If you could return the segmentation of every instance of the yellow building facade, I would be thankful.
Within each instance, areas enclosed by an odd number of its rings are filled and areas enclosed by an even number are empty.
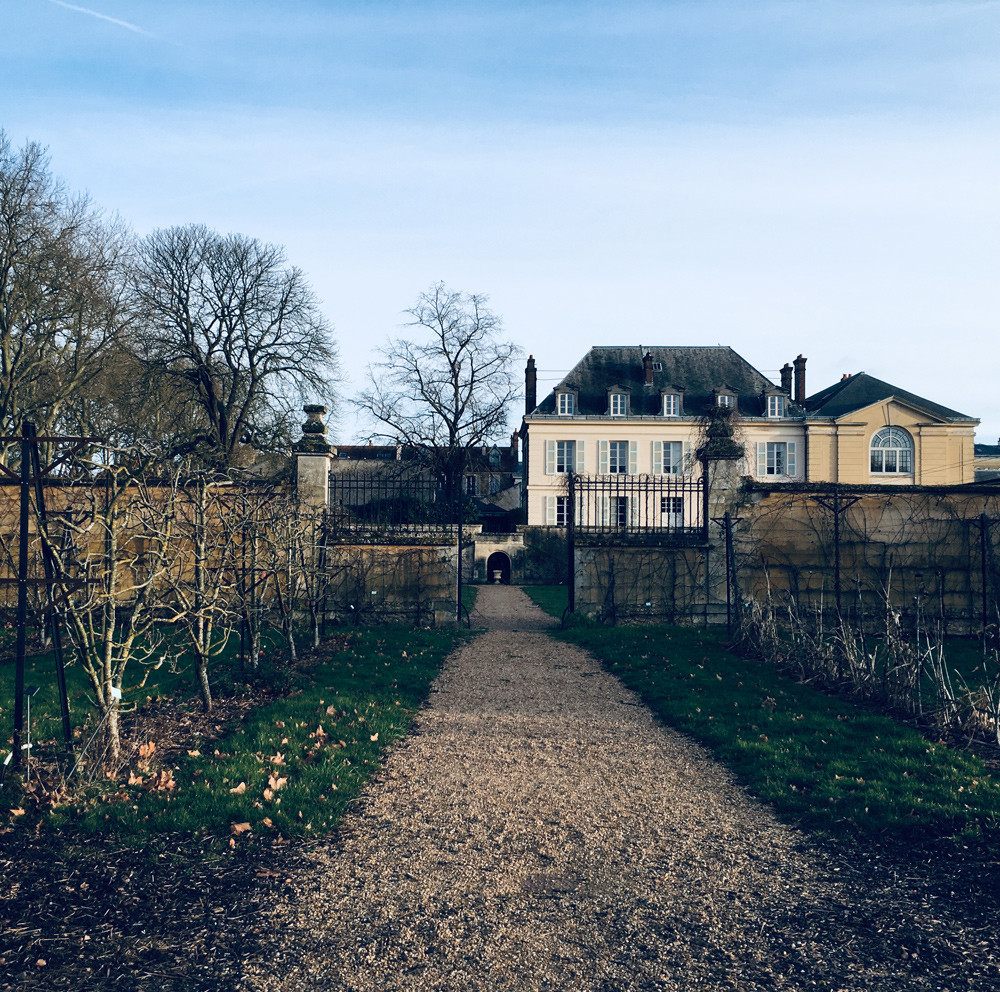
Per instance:
[[[737,414],[738,438],[747,453],[741,472],[753,480],[778,483],[835,482],[854,485],[957,485],[974,482],[974,430],[979,421],[861,372],[808,397],[805,390],[805,359],[801,356],[781,370],[781,384],[774,384],[728,347],[593,347],[547,397],[536,403],[534,359],[529,358],[526,374],[526,411],[522,427],[527,523],[560,527],[565,522],[566,480],[570,472],[588,476],[692,477],[701,473],[696,453],[704,438],[706,416],[716,406],[730,407]]]

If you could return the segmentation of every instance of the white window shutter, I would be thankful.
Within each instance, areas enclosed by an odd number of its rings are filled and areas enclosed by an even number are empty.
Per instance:
[[[551,526],[555,525],[556,521],[556,496],[549,495],[545,497],[546,501],[546,512],[545,519],[546,525]]]
[[[797,477],[796,442],[789,442],[787,445],[787,475],[790,477]]]
[[[664,468],[663,450],[664,446],[662,441],[653,440],[652,445],[652,472],[655,476],[663,474]]]
[[[602,525],[606,527],[610,525],[610,498],[603,496],[599,498],[600,500],[600,505],[601,521]]]
[[[599,443],[599,474],[609,474],[609,442],[602,439]]]
[[[575,469],[578,474],[584,474],[586,470],[585,451],[585,442],[579,439],[576,443],[576,464]]]
[[[767,474],[767,459],[766,442],[757,442],[756,446],[757,456],[757,468],[756,473],[759,478],[766,478]]]
[[[629,518],[627,522],[629,527],[634,529],[639,527],[639,496],[630,496],[629,513]]]
[[[545,440],[545,474],[554,474],[556,470],[556,440]]]
[[[638,441],[629,441],[629,454],[628,473],[632,475],[637,474],[638,468]]]
[[[683,441],[683,455],[682,472],[686,475],[691,475],[693,470],[693,463],[694,459],[692,445],[691,441]]]

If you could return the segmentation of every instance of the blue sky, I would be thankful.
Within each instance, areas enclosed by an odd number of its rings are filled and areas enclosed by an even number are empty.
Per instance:
[[[489,295],[511,337],[536,356],[548,386],[592,344],[730,344],[767,374],[804,352],[810,392],[860,369],[983,420],[980,437],[995,443],[1000,431],[995,342],[1000,304],[1000,143],[998,139],[1000,4],[970,2],[679,2],[675,3],[233,2],[1,0],[6,56],[0,67],[0,124],[17,144],[30,137],[49,146],[54,172],[143,232],[194,221],[284,244],[291,260],[307,272],[336,327],[350,390],[359,388],[373,346],[399,330],[403,310],[434,280]],[[355,429],[348,407],[336,429],[345,440]]]

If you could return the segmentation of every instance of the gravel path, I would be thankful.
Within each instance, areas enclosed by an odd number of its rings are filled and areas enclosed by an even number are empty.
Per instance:
[[[411,737],[394,751],[338,834],[292,882],[293,895],[273,907],[268,924],[276,938],[261,959],[246,964],[245,990],[535,990],[589,990],[942,989],[930,972],[862,962],[839,950],[853,938],[833,925],[849,904],[832,863],[743,792],[698,746],[659,725],[644,706],[584,653],[547,636],[551,622],[515,587],[482,587],[476,611],[487,632],[450,658]]]

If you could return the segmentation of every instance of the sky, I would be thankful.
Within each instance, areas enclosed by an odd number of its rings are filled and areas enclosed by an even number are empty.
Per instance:
[[[997,444],[1000,422],[996,337],[1000,315],[1000,2],[859,0],[723,0],[468,2],[453,0],[280,0],[91,0],[0,0],[5,55],[0,64],[0,126],[17,146],[30,138],[48,147],[53,172],[141,234],[192,221],[285,245],[289,261],[305,271],[334,327],[343,363],[342,409],[330,433],[347,442],[360,431],[348,397],[364,388],[366,368],[388,336],[404,334],[405,311],[432,283],[488,295],[510,338],[537,358],[540,394],[554,385],[591,345],[729,345],[771,379],[799,353],[806,355],[808,393],[861,370],[982,421],[976,439]]]

